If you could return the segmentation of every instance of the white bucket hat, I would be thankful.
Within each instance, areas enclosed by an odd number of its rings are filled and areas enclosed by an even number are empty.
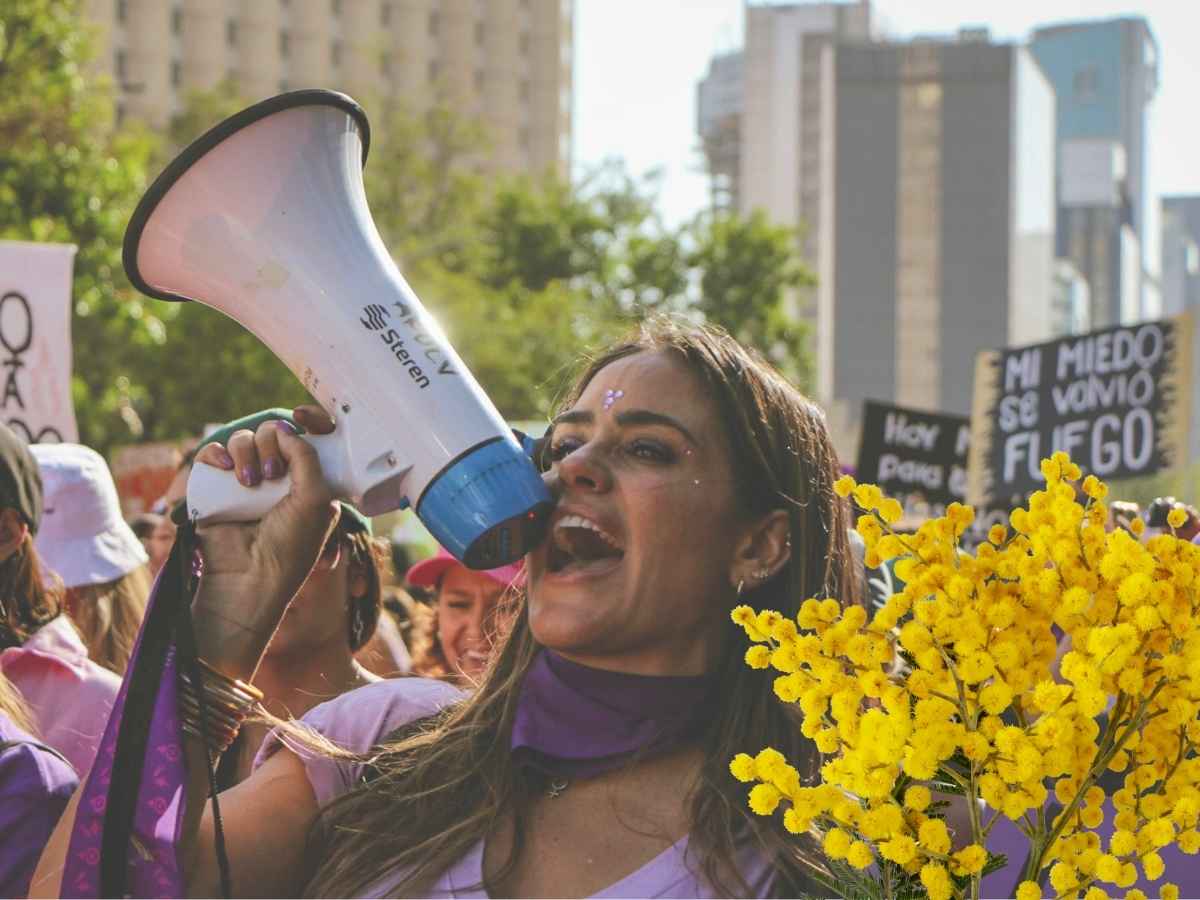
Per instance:
[[[104,583],[121,577],[149,561],[143,545],[123,519],[114,482],[104,459],[92,449],[80,444],[32,444],[30,450],[38,464],[44,488],[44,508],[42,522],[35,540],[35,547],[47,566],[59,575],[67,588]]]

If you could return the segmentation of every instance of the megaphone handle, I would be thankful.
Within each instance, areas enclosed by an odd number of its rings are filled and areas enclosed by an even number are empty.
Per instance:
[[[273,480],[264,480],[254,487],[246,487],[237,480],[233,472],[220,469],[198,461],[193,467],[187,483],[187,508],[189,517],[203,524],[226,522],[246,522],[259,520],[289,493],[291,483],[289,475]],[[314,446],[321,464],[322,471],[334,492],[335,496],[346,497],[344,491],[347,480],[344,473],[347,455],[340,431],[325,435],[304,434],[300,437]]]

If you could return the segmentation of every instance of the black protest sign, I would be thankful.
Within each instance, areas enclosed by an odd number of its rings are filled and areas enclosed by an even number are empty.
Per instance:
[[[964,501],[970,420],[966,417],[931,413],[866,400],[855,478],[861,482],[878,484],[887,495],[897,498],[908,507],[912,498],[918,496],[931,505]]]
[[[1192,320],[1186,315],[1173,319],[1105,329],[1030,346],[985,352],[977,359],[968,491],[971,500],[1007,504],[1043,486],[1039,461],[1058,450],[1066,451],[1085,473],[1111,480],[1151,474],[1185,459],[1190,420]]]

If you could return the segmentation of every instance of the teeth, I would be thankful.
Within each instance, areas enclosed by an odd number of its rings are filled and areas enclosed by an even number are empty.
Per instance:
[[[556,523],[555,529],[576,528],[581,528],[591,531],[597,535],[607,544],[618,551],[623,550],[619,542],[612,536],[598,527],[595,523],[578,515],[566,515]]]

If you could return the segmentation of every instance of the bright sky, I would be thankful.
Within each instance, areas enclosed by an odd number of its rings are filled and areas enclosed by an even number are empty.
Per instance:
[[[662,169],[660,207],[669,223],[678,223],[702,209],[707,197],[695,128],[695,92],[713,54],[741,46],[742,0],[575,0],[575,108],[574,158],[577,173],[609,157],[622,157],[635,174]],[[988,25],[995,40],[1024,39],[1034,27],[1059,21],[1141,14],[1147,19],[1160,47],[1160,90],[1151,108],[1150,183],[1156,194],[1200,193],[1200,118],[1197,114],[1197,96],[1200,91],[1200,2],[1196,0],[963,0],[873,0],[874,18],[896,36],[953,32],[963,25]]]

